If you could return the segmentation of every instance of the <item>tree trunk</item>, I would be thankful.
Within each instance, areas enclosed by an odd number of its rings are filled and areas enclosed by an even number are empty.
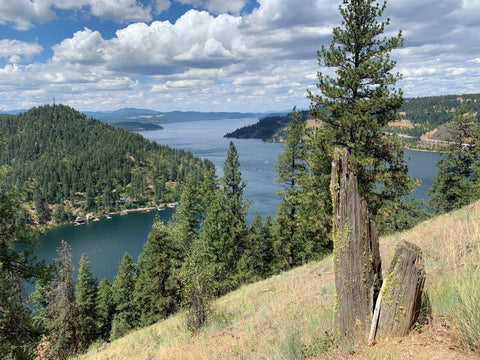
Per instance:
[[[401,337],[406,335],[410,332],[418,318],[420,312],[423,289],[426,277],[423,260],[421,256],[421,249],[416,245],[403,240],[399,243],[395,249],[392,262],[384,283],[381,290],[381,297],[376,307],[379,313],[376,334],[377,337]],[[369,340],[375,339],[375,322],[373,322],[371,335]]]
[[[333,237],[334,247],[334,263],[336,294],[336,311],[335,315],[336,335],[338,345],[344,347],[353,347],[358,341],[366,342],[372,319],[373,310],[381,284],[381,264],[379,250],[378,237],[375,224],[370,218],[365,201],[359,197],[357,178],[350,167],[349,158],[349,152],[345,149],[336,149],[332,169],[332,182],[331,186],[334,211]]]

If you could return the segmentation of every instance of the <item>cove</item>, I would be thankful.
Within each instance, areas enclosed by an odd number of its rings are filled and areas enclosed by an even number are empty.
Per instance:
[[[120,261],[126,251],[136,262],[152,226],[155,216],[159,216],[162,221],[167,222],[173,214],[173,210],[168,208],[162,211],[151,211],[147,213],[130,213],[126,216],[114,216],[109,220],[104,219],[79,226],[68,225],[52,230],[40,238],[40,246],[36,252],[39,258],[50,262],[57,257],[56,251],[62,239],[66,240],[72,248],[74,264],[77,268],[82,253],[86,253],[91,263],[92,271],[99,280],[104,277],[111,281],[117,272]],[[230,140],[222,137],[223,135],[240,127],[254,123],[259,119],[251,118],[183,122],[163,124],[164,130],[144,131],[139,133],[149,139],[165,145],[190,151],[196,156],[209,159],[215,164],[218,176],[222,176],[222,169]],[[274,143],[265,143],[259,140],[233,140],[238,151],[241,166],[242,178],[247,184],[244,193],[246,199],[250,200],[249,220],[257,210],[265,218],[268,214],[273,217],[280,199],[276,194],[281,188],[276,181],[277,175],[275,168],[278,156],[283,150],[282,144]],[[414,194],[414,198],[425,198],[432,179],[437,173],[436,163],[441,157],[439,153],[422,152],[405,150],[405,157],[408,161],[410,175],[423,181]]]

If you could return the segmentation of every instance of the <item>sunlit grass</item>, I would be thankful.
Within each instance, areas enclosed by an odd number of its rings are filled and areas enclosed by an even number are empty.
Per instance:
[[[95,344],[82,359],[277,359],[340,359],[346,356],[332,347],[334,311],[333,306],[335,293],[332,258],[328,257],[322,261],[306,265],[251,285],[245,286],[217,300],[212,307],[214,311],[206,326],[194,335],[187,330],[183,312],[147,328],[138,330],[110,344]],[[468,353],[480,348],[480,203],[476,203],[461,210],[429,220],[410,230],[381,238],[382,269],[388,269],[394,247],[402,239],[415,243],[422,248],[427,275],[426,285],[432,309],[433,329],[444,332],[464,349],[465,353],[451,353],[448,358],[475,358],[475,353]],[[379,359],[440,358],[452,347],[447,344],[431,346],[430,355],[421,341],[391,343],[380,340],[378,346],[356,349],[355,359]]]

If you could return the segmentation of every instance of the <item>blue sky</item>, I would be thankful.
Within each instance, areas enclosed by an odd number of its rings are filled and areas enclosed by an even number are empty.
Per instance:
[[[326,71],[318,67],[315,51],[331,42],[331,29],[340,23],[338,8],[340,0],[69,0],[0,0],[0,107],[6,110],[21,109],[53,102],[68,104],[80,110],[112,110],[125,107],[148,108],[163,111],[180,110],[261,112],[290,109],[294,106],[307,109],[306,89],[315,89],[317,71]],[[447,94],[480,93],[480,0],[389,0],[385,15],[392,20],[386,32],[391,35],[402,30],[406,45],[392,54],[403,77],[398,85],[407,97]]]

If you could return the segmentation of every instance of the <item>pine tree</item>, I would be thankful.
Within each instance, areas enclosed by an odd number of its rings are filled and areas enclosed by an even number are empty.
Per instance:
[[[384,136],[383,132],[386,125],[397,118],[396,112],[403,102],[402,92],[394,87],[401,74],[393,73],[396,63],[389,57],[393,50],[403,45],[402,33],[390,38],[382,37],[390,20],[380,21],[387,4],[378,5],[374,0],[344,0],[339,9],[343,19],[341,25],[333,29],[333,39],[329,47],[322,47],[318,54],[319,65],[335,70],[335,77],[318,72],[318,96],[309,91],[312,114],[322,121],[326,138],[335,146],[347,148],[351,155],[351,162],[358,177],[360,193],[369,205],[369,210],[376,218],[377,223],[388,220],[395,208],[400,206],[403,198],[413,190],[414,182],[409,176],[398,141],[393,137]]]
[[[269,215],[263,224],[262,221],[261,216],[257,211],[249,225],[247,231],[247,246],[245,252],[239,260],[239,274],[242,276],[241,281],[242,283],[258,281],[265,278],[271,274],[273,258],[273,240],[271,219]]]
[[[243,202],[243,191],[246,185],[242,180],[238,153],[233,141],[230,140],[229,147],[223,168],[223,175],[222,179],[223,191],[228,201],[230,210],[234,218],[240,222],[245,222],[245,215],[248,210],[248,203]]]
[[[40,292],[44,296],[45,309],[41,312],[43,315],[43,322],[47,330],[46,335],[46,339],[49,343],[48,356],[55,359],[66,359],[71,356],[77,354],[79,349],[78,330],[80,322],[78,310],[75,299],[74,267],[72,260],[71,249],[67,242],[62,239],[60,248],[57,250],[59,255],[57,276],[55,280],[47,285],[44,284]]]
[[[100,338],[106,341],[110,338],[111,327],[114,315],[115,309],[115,304],[113,299],[112,288],[112,284],[105,278],[100,281],[98,288],[97,297],[97,325],[98,333]]]
[[[21,204],[19,190],[15,186],[9,169],[2,166],[0,170],[0,311],[0,358],[25,359],[33,357],[35,347],[41,334],[41,328],[37,322],[33,320],[32,314],[24,288],[25,283],[37,280],[48,280],[52,269],[41,263],[36,263],[32,255],[36,235],[31,226],[32,220]],[[25,250],[20,250],[17,245],[22,242],[22,248],[26,246]]]
[[[240,248],[238,240],[244,233],[230,211],[232,210],[228,207],[228,200],[223,191],[217,190],[215,195],[207,211],[206,216],[201,228],[199,238],[199,242],[204,243],[201,246],[206,254],[202,258],[205,262],[204,266],[212,269],[215,278],[215,282],[212,286],[216,295],[222,295],[234,289],[238,286],[237,270],[237,263],[240,256]]]
[[[298,112],[294,109],[291,114],[291,120],[289,124],[289,129],[283,153],[279,155],[279,159],[276,167],[279,175],[278,180],[282,185],[283,190],[278,193],[282,196],[282,201],[278,207],[275,219],[275,237],[274,246],[276,266],[277,270],[286,270],[302,263],[306,255],[303,248],[304,241],[299,224],[299,210],[300,206],[299,197],[300,190],[299,185],[299,179],[306,171],[306,165],[305,161],[306,153],[306,149],[304,141],[305,129],[305,124],[302,118],[302,114]]]
[[[447,212],[461,207],[468,204],[479,197],[476,187],[478,182],[478,166],[479,158],[477,146],[477,141],[479,133],[479,128],[475,114],[468,114],[465,106],[461,106],[453,118],[452,122],[446,125],[447,129],[450,134],[447,154],[437,163],[438,169],[438,175],[433,179],[433,183],[429,193],[431,199],[430,206],[435,212],[440,213]]]
[[[98,282],[91,271],[89,261],[86,254],[82,254],[80,261],[76,287],[76,300],[80,321],[78,329],[78,338],[80,351],[86,350],[90,344],[98,338],[97,319],[97,300]]]
[[[211,257],[212,255],[211,250],[206,242],[201,238],[196,238],[192,243],[180,270],[177,275],[182,285],[182,303],[187,309],[187,313],[186,320],[188,329],[195,332],[205,325],[212,310],[212,301],[215,295],[215,280],[216,282],[215,274],[216,270]]]
[[[323,132],[324,130],[322,126],[310,128],[306,135],[306,142],[307,152],[305,156],[305,160],[308,171],[304,172],[299,179],[299,185],[302,191],[299,194],[299,202],[301,206],[299,210],[299,226],[302,232],[304,240],[304,251],[309,257],[305,260],[319,259],[332,249],[332,243],[330,234],[332,226],[332,212],[333,214],[330,188],[331,174],[331,160],[329,156],[329,150],[330,146]]]
[[[198,235],[200,224],[205,217],[205,212],[209,205],[216,186],[214,171],[208,171],[205,175],[195,174],[189,174],[183,186],[182,193],[180,199],[180,203],[173,216],[173,221],[168,225],[170,234],[174,237],[176,242],[183,243],[185,247],[188,247]]]
[[[238,153],[233,143],[231,141],[223,169],[224,174],[221,181],[222,187],[215,191],[205,215],[205,219],[200,230],[199,241],[203,243],[202,248],[206,249],[205,261],[209,263],[205,265],[212,268],[216,281],[214,285],[215,295],[221,295],[237,287],[241,281],[242,276],[239,272],[238,262],[246,250],[247,245],[246,236],[246,221],[245,217],[248,210],[248,202],[243,201],[243,191],[245,184],[241,179],[241,174]]]
[[[134,293],[136,278],[136,268],[129,253],[125,253],[121,261],[118,272],[114,279],[112,286],[112,296],[115,306],[115,312],[112,324],[110,339],[112,341],[124,335],[129,331],[136,327],[138,323],[138,314],[134,299]]]
[[[140,314],[140,321],[141,325],[146,326],[164,318],[176,311],[180,302],[180,284],[175,274],[181,266],[186,250],[183,242],[177,240],[169,234],[168,228],[164,225],[162,221],[158,220],[154,224],[145,244],[142,253],[140,254],[137,267],[138,271],[138,277],[135,284],[135,289],[134,296],[136,305]]]

